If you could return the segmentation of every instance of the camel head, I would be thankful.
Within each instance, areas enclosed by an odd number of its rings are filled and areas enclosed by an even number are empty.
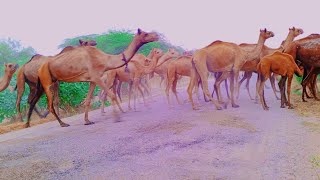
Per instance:
[[[19,65],[18,64],[8,63],[3,64],[5,65],[5,74],[12,76],[19,67]]]
[[[79,39],[79,45],[82,46],[96,46],[97,44],[95,40],[90,40],[86,41],[86,40]]]
[[[157,48],[153,48],[150,52],[148,56],[145,60],[145,65],[150,65],[152,60],[155,59],[156,59],[157,62],[159,58],[164,54],[162,50]]]
[[[152,57],[158,59],[165,54],[163,52],[162,50],[157,48],[153,48],[151,52],[152,53]]]
[[[294,28],[289,28],[289,33],[293,34],[293,37],[296,37],[302,34],[303,34],[303,30],[302,29],[293,27]]]
[[[271,31],[267,31],[266,27],[265,29],[261,30],[260,31],[260,36],[261,36],[265,39],[267,39],[273,37],[274,37],[274,33]]]
[[[159,37],[157,33],[153,32],[147,33],[149,32],[145,32],[140,29],[138,29],[137,33],[134,38],[135,39],[136,39],[143,44],[150,42],[157,41],[159,40]]]
[[[168,54],[171,58],[178,57],[180,55],[179,52],[172,48],[170,48],[167,52]]]

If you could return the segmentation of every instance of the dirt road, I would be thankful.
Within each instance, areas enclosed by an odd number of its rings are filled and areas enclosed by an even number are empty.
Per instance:
[[[0,179],[127,179],[320,179],[320,168],[317,164],[320,153],[320,130],[308,127],[305,123],[320,123],[319,119],[305,118],[298,117],[292,110],[280,109],[279,104],[275,99],[270,90],[266,90],[268,103],[271,108],[268,112],[262,110],[261,105],[255,104],[249,100],[246,93],[242,90],[239,101],[240,108],[236,109],[229,107],[225,110],[217,111],[212,104],[201,101],[202,106],[200,111],[192,111],[189,102],[170,110],[168,109],[164,96],[157,96],[148,110],[140,103],[138,107],[140,111],[136,112],[128,112],[121,115],[121,122],[115,123],[110,112],[102,116],[98,110],[90,112],[89,117],[96,124],[89,126],[83,126],[83,115],[63,119],[72,125],[67,128],[60,128],[56,121],[9,133],[0,136]],[[180,96],[186,99],[186,93],[180,93]]]

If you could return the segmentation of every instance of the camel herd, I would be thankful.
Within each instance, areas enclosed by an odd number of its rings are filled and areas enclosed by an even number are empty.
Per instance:
[[[131,100],[132,94],[134,99],[134,110],[136,110],[136,100],[139,92],[143,98],[146,107],[145,95],[151,96],[150,80],[156,72],[166,83],[165,91],[169,106],[173,107],[169,95],[171,90],[175,96],[178,103],[183,104],[178,96],[176,88],[179,80],[183,76],[191,77],[187,90],[188,95],[193,109],[196,110],[200,108],[194,103],[193,96],[194,91],[199,99],[198,90],[201,86],[206,101],[210,100],[218,110],[226,108],[230,99],[232,108],[240,107],[236,102],[239,95],[239,87],[246,79],[246,89],[251,100],[259,100],[264,110],[268,110],[264,95],[265,82],[269,79],[275,95],[278,100],[275,84],[277,75],[281,77],[279,84],[281,100],[281,108],[288,106],[289,109],[293,108],[290,98],[291,82],[294,74],[303,76],[302,87],[302,100],[305,101],[305,95],[310,98],[306,90],[307,86],[314,97],[318,101],[317,93],[316,78],[320,70],[320,34],[313,34],[298,40],[293,39],[302,34],[304,30],[294,27],[289,29],[287,36],[278,49],[272,49],[263,44],[266,40],[273,37],[274,33],[265,29],[260,31],[257,44],[238,44],[220,41],[215,41],[209,45],[190,54],[180,55],[175,49],[170,49],[166,52],[156,48],[152,49],[147,57],[136,53],[142,45],[158,40],[158,35],[153,32],[148,33],[139,29],[125,51],[117,55],[107,54],[96,48],[96,41],[79,41],[79,46],[68,46],[55,56],[49,56],[35,55],[17,71],[17,97],[16,106],[19,120],[23,121],[20,109],[20,101],[25,88],[26,82],[31,90],[28,98],[29,108],[27,122],[25,126],[29,128],[31,115],[34,109],[41,118],[48,114],[40,114],[35,105],[42,95],[46,93],[48,104],[48,109],[56,118],[62,127],[70,126],[59,119],[59,82],[90,82],[88,94],[84,102],[85,106],[85,125],[94,124],[87,118],[94,89],[98,85],[101,90],[99,97],[102,102],[101,109],[104,113],[104,102],[107,97],[111,99],[114,116],[118,119],[117,107],[124,112],[119,102],[121,85],[124,81],[129,84],[129,98],[128,107],[131,111]],[[5,75],[0,82],[0,92],[7,88],[13,75],[18,68],[16,64],[5,64]],[[249,88],[249,83],[253,73],[258,73],[258,78],[256,84],[256,97],[252,98]],[[220,83],[225,82],[227,94],[228,92],[228,79],[230,83],[230,96],[227,101],[223,100],[220,88]],[[211,73],[215,76],[215,81],[213,86],[217,99],[213,98],[214,93],[209,93],[208,78]],[[239,81],[240,71],[244,72],[243,78]]]

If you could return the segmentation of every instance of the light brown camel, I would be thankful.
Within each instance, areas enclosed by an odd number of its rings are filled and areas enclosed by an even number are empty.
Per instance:
[[[167,81],[167,67],[170,62],[175,58],[179,56],[179,54],[176,50],[176,56],[172,57],[171,59],[167,60],[164,62],[159,61],[159,62],[157,66],[152,74],[154,74],[155,73],[159,75],[161,79],[160,82],[160,88],[163,81],[164,81],[166,85]]]
[[[53,57],[51,56],[43,56],[38,54],[36,55],[35,55],[26,63],[18,70],[17,77],[17,82],[16,86],[17,94],[16,104],[16,108],[18,115],[18,119],[22,122],[23,120],[20,107],[21,99],[23,95],[25,88],[25,83],[27,83],[29,87],[30,91],[29,95],[28,96],[28,103],[30,104],[31,100],[34,98],[36,91],[36,84],[38,80],[38,70],[43,63],[50,57]],[[59,95],[58,90],[59,92],[59,86],[58,82],[53,85],[52,89],[55,95],[54,96],[54,105],[56,109],[57,114],[59,115]],[[79,42],[79,46],[94,46],[96,45],[96,41],[92,40],[81,40],[80,38]],[[49,112],[45,112],[44,114],[41,114],[36,107],[34,109],[40,118],[43,118],[47,116]],[[74,47],[70,46],[66,46],[60,53],[73,49]]]
[[[292,56],[286,53],[282,53],[282,52],[277,51],[270,55],[264,56],[258,64],[257,68],[258,74],[258,80],[257,84],[260,101],[264,110],[268,110],[269,108],[266,103],[265,101],[264,92],[264,85],[266,81],[271,75],[272,72],[281,75],[281,80],[279,81],[279,85],[281,96],[281,108],[285,108],[285,104],[287,105],[289,109],[292,109],[293,107],[290,100],[291,84],[294,72],[295,73],[299,76],[302,76],[303,74],[295,62]],[[285,93],[285,86],[286,80],[288,78],[287,86],[287,90],[288,102]]]
[[[13,75],[15,73],[19,66],[18,65],[18,64],[9,63],[5,63],[4,66],[5,66],[4,75],[0,80],[0,92],[4,91],[9,85]]]
[[[193,56],[193,60],[192,60],[194,67],[193,69],[194,73],[191,73],[190,83],[188,89],[189,98],[192,104],[193,109],[197,109],[193,101],[192,95],[192,91],[195,85],[200,77],[202,84],[202,88],[205,94],[215,105],[218,110],[222,109],[220,103],[222,103],[226,108],[226,103],[224,103],[221,96],[220,87],[220,83],[229,77],[230,77],[230,83],[231,101],[232,107],[240,107],[235,102],[234,93],[238,91],[239,86],[238,79],[240,70],[247,60],[256,59],[260,54],[265,41],[267,39],[274,36],[273,32],[265,30],[260,30],[259,39],[256,48],[252,51],[246,51],[236,44],[227,42],[216,41],[205,47],[196,51]],[[216,80],[215,85],[215,89],[218,99],[219,103],[211,97],[208,88],[208,72],[222,72],[222,75]]]
[[[183,103],[179,100],[179,99],[176,88],[177,84],[178,81],[181,76],[185,76],[189,77],[191,76],[192,62],[192,56],[188,55],[182,55],[184,56],[180,56],[174,60],[169,62],[167,66],[167,84],[165,92],[166,92],[167,100],[170,107],[172,107],[172,103],[170,101],[169,92],[170,94],[170,89],[171,89],[175,96],[178,103],[181,104]],[[198,87],[197,85],[195,91],[198,96]]]
[[[151,42],[158,40],[158,34],[153,32],[149,33],[139,30],[128,47],[124,52],[118,55],[113,55],[107,54],[97,48],[90,46],[86,46],[76,47],[63,53],[57,55],[49,59],[40,67],[38,72],[39,80],[35,97],[31,102],[28,117],[28,122],[26,123],[26,127],[30,127],[30,118],[33,109],[43,92],[45,92],[47,97],[49,111],[56,117],[61,127],[70,126],[60,120],[53,107],[53,94],[50,87],[57,81],[72,82],[91,82],[86,100],[85,113],[85,125],[94,124],[88,118],[88,113],[92,96],[96,85],[108,92],[109,88],[103,81],[101,78],[103,76],[104,72],[109,70],[119,68],[127,64],[142,45]],[[115,111],[115,103],[120,107],[115,95],[111,93],[112,97],[111,97],[115,115],[117,115]]]
[[[144,92],[147,92],[148,95],[152,95],[150,93],[151,88],[150,85],[146,79],[146,75],[145,77],[141,78],[140,84],[143,89],[144,87]],[[147,57],[142,54],[135,54],[133,58],[131,59],[141,63],[139,64],[144,64],[145,66],[149,65],[147,63]],[[120,100],[120,102],[122,102],[121,93],[122,84],[123,82],[119,80],[119,78],[118,77],[118,82],[114,82],[114,84],[113,88],[116,89],[116,93]]]
[[[121,82],[127,82],[129,85],[129,98],[128,107],[130,111],[131,109],[131,95],[133,91],[134,97],[134,110],[136,110],[136,103],[135,105],[136,97],[136,93],[137,89],[139,90],[143,98],[145,104],[146,106],[146,103],[141,87],[139,83],[141,78],[146,74],[152,72],[156,65],[159,59],[163,54],[162,50],[154,48],[149,54],[147,58],[144,59],[146,60],[140,59],[137,60],[132,58],[133,59],[129,62],[127,67],[123,67],[105,72],[103,76],[104,82],[106,83],[107,87],[112,88],[113,86],[113,91],[115,94],[115,88],[117,85],[118,80]],[[105,95],[102,95],[100,99],[101,101],[101,111],[103,114],[104,110]],[[143,56],[135,56],[138,58],[145,57]],[[105,94],[104,91],[103,94]]]
[[[257,72],[257,65],[262,57],[273,53],[276,51],[282,51],[284,47],[284,46],[288,46],[289,44],[293,42],[294,38],[300,35],[300,34],[304,34],[302,29],[293,27],[294,28],[289,28],[289,32],[286,38],[282,43],[279,48],[273,49],[275,48],[270,48],[264,45],[261,52],[260,57],[257,58],[246,62],[241,69],[241,71],[245,71],[245,73],[243,77],[240,81],[240,86],[245,79],[246,81],[246,88],[249,96],[251,100],[255,100],[251,96],[249,88],[249,83],[253,72]],[[239,45],[242,48],[247,51],[251,51],[255,48],[256,44],[248,44],[244,43]],[[276,99],[280,99],[277,95],[275,85],[275,77],[272,75],[270,78],[270,82],[274,93],[276,98]],[[258,92],[256,90],[256,101],[258,96]]]

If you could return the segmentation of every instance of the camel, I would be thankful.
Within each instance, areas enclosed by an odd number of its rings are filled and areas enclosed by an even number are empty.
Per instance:
[[[102,89],[108,93],[109,88],[101,79],[105,71],[119,68],[126,65],[131,59],[141,46],[147,43],[159,40],[158,34],[153,32],[149,33],[139,29],[126,50],[120,54],[114,55],[107,54],[93,46],[85,46],[75,47],[48,59],[41,66],[38,71],[39,79],[37,85],[37,91],[30,104],[28,115],[28,120],[25,127],[30,127],[30,117],[35,105],[43,93],[45,93],[47,97],[48,107],[49,111],[56,117],[61,127],[67,127],[70,125],[63,122],[56,113],[53,107],[53,95],[51,87],[54,83],[59,81],[70,82],[90,82],[88,94],[86,98],[84,119],[85,121],[85,125],[90,125],[95,123],[90,121],[89,122],[88,113],[92,97],[94,90],[97,85]],[[115,103],[121,108],[115,95],[110,91],[115,118],[119,119],[119,118],[115,110]]]
[[[258,92],[260,97],[260,101],[264,110],[269,110],[269,108],[266,103],[264,95],[264,85],[267,79],[271,76],[271,72],[281,75],[281,80],[279,81],[279,85],[281,96],[281,108],[285,108],[285,104],[287,105],[289,109],[293,109],[293,107],[290,100],[291,88],[291,84],[293,76],[294,72],[295,73],[299,76],[300,76],[304,75],[295,62],[292,56],[289,54],[277,51],[270,55],[268,55],[263,57],[258,64],[257,68],[258,74],[258,83],[257,81]],[[287,94],[288,98],[286,98],[285,91],[285,84],[288,77],[287,88]]]
[[[145,56],[141,55],[139,56],[134,56],[130,62],[129,62],[127,67],[123,67],[105,72],[103,78],[104,80],[105,78],[105,83],[109,88],[113,87],[114,92],[117,85],[117,81],[123,82],[127,82],[129,85],[129,98],[128,107],[130,111],[131,109],[131,95],[133,91],[134,99],[134,110],[136,110],[136,95],[137,89],[139,90],[143,98],[145,104],[146,106],[146,103],[141,87],[139,83],[141,78],[146,74],[152,72],[156,65],[159,59],[163,54],[162,50],[154,48],[149,54],[147,58],[144,60],[140,58]],[[102,98],[100,98],[101,102],[101,111],[103,114],[104,110],[105,95],[102,95]],[[138,59],[137,60],[133,58],[135,57]]]
[[[179,98],[177,94],[176,86],[178,81],[182,76],[186,76],[190,77],[191,76],[192,62],[192,56],[188,55],[183,55],[181,56],[180,56],[174,60],[169,62],[166,68],[167,68],[167,84],[165,92],[166,92],[167,100],[170,108],[172,108],[173,107],[171,101],[170,103],[169,93],[170,89],[171,89],[175,96],[178,103],[181,104],[183,103],[179,100]],[[197,85],[195,91],[198,96],[198,87]]]
[[[163,83],[164,80],[166,84],[167,82],[167,70],[168,64],[174,59],[169,60],[164,62],[162,62],[158,63],[158,64],[153,73],[152,72],[152,77],[154,73],[158,74],[160,77],[161,78],[160,83],[160,88],[162,83]],[[177,55],[175,57],[171,57],[174,58],[178,57],[179,53],[177,51]]]
[[[147,92],[148,95],[151,95],[151,89],[150,85],[146,79],[146,77],[142,77],[140,82],[139,85],[141,85],[142,88],[144,88],[144,92]],[[147,61],[148,61],[147,57],[142,54],[135,54],[133,58],[132,59],[140,63],[140,64],[144,64],[146,66],[148,65]],[[120,102],[122,102],[121,93],[122,81],[118,80],[118,82],[114,82],[114,84],[113,88],[117,89],[116,90],[116,93],[120,100]],[[160,50],[159,48],[158,50]]]
[[[255,100],[251,96],[249,88],[249,83],[253,72],[257,72],[257,65],[262,57],[271,54],[276,51],[282,51],[284,47],[284,46],[288,46],[289,44],[293,42],[294,38],[304,33],[302,29],[293,27],[294,28],[289,28],[289,32],[286,38],[282,43],[280,47],[275,49],[271,48],[268,47],[264,45],[261,52],[260,57],[251,61],[247,61],[243,66],[240,71],[245,71],[244,77],[240,80],[239,84],[241,85],[244,80],[246,80],[246,88],[249,96],[251,100]],[[239,45],[242,48],[247,51],[253,50],[255,48],[256,44],[248,44],[244,43]],[[275,77],[272,75],[270,78],[270,82],[274,93],[277,100],[281,99],[277,96],[275,85]],[[256,102],[257,100],[258,92],[256,92]]]
[[[8,63],[6,63],[4,64],[5,68],[4,75],[0,81],[0,92],[4,91],[9,85],[13,75],[15,73],[19,66],[18,64]]]
[[[222,100],[220,89],[220,83],[229,77],[230,77],[230,83],[231,101],[232,107],[236,108],[240,106],[235,103],[234,93],[238,92],[239,84],[238,82],[239,72],[243,65],[249,60],[256,59],[260,54],[265,41],[269,38],[274,36],[274,33],[265,29],[260,31],[259,39],[255,49],[252,51],[246,51],[236,44],[227,42],[216,41],[205,47],[196,51],[193,56],[193,73],[191,73],[191,77],[188,89],[189,98],[192,104],[192,109],[197,110],[193,101],[192,95],[192,91],[198,79],[200,78],[202,83],[202,88],[205,94],[215,105],[218,110],[222,109],[220,103],[226,107],[226,104]],[[215,85],[215,89],[218,99],[219,103],[211,97],[208,88],[208,72],[222,72],[222,75],[216,80]],[[236,83],[233,81],[236,80]]]
[[[311,70],[304,76],[302,83],[301,82],[303,88],[302,97],[302,101],[305,102],[304,96],[306,93],[306,87],[308,83],[312,81],[312,77],[317,74],[319,73],[320,63],[320,54],[319,50],[320,46],[320,35],[318,34],[312,34],[304,38],[294,41],[289,48],[286,49],[285,52],[293,56],[294,59],[301,62],[303,66],[304,66]],[[315,97],[316,97],[315,92],[313,92]]]
[[[25,83],[27,83],[29,87],[30,91],[29,95],[28,96],[28,103],[30,104],[31,100],[33,99],[36,92],[36,86],[38,79],[38,70],[40,67],[50,56],[44,56],[37,54],[36,54],[26,63],[18,70],[17,75],[17,82],[16,87],[15,89],[17,90],[16,109],[18,114],[17,117],[22,123],[24,121],[23,120],[20,107],[21,99],[23,95],[25,88]],[[54,106],[56,107],[56,111],[59,116],[59,84],[55,83],[53,87],[54,97]],[[95,46],[97,43],[93,40],[89,40],[85,41],[80,39],[79,42],[79,46]],[[45,118],[49,113],[50,112],[46,112],[42,115],[36,107],[34,109],[37,114],[40,118]],[[73,46],[66,46],[60,53],[60,54],[66,51],[70,50],[74,48]]]

